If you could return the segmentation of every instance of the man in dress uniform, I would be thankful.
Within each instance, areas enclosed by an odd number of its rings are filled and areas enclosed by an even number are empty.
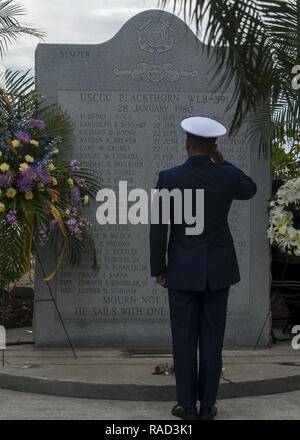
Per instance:
[[[197,189],[204,189],[204,228],[202,233],[197,235],[187,235],[185,220],[180,224],[174,221],[174,213],[170,209],[170,232],[168,240],[168,225],[160,221],[156,224],[151,224],[150,233],[150,247],[151,275],[155,277],[158,283],[168,289],[168,294],[176,384],[177,404],[172,409],[172,414],[183,419],[213,419],[218,412],[215,405],[222,367],[222,351],[225,328],[229,288],[241,279],[233,240],[228,223],[228,213],[233,200],[248,200],[256,194],[256,185],[243,171],[224,159],[217,146],[217,138],[226,134],[226,128],[218,122],[209,118],[197,117],[189,117],[180,123],[187,135],[186,146],[188,158],[184,164],[160,172],[156,188],[171,190],[178,188],[184,198],[184,189],[192,189],[192,194]],[[199,345],[199,364],[196,356]],[[197,399],[200,403],[200,411],[197,410]]]

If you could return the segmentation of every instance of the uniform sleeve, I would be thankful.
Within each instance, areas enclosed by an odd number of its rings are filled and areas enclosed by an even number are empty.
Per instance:
[[[236,170],[236,172],[237,178],[236,176],[234,191],[233,198],[239,200],[245,200],[250,199],[255,195],[257,191],[257,187],[254,181],[242,171],[242,170],[235,166],[231,163],[227,161],[225,161],[223,165],[227,167],[231,167]]]
[[[162,215],[161,202],[160,207],[159,224],[150,224],[150,256],[151,276],[158,276],[166,273],[166,256],[168,236],[168,224],[162,224]],[[157,182],[156,189],[160,190],[165,188],[162,176],[159,172],[159,177]]]

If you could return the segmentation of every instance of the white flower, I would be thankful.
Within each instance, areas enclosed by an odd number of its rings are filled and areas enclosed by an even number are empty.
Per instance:
[[[281,250],[290,255],[294,254],[295,255],[300,256],[300,230],[295,229],[293,225],[293,213],[288,209],[289,205],[293,205],[296,207],[300,208],[300,178],[295,178],[288,181],[278,190],[275,199],[270,203],[269,228],[267,232],[267,236],[269,239],[271,244],[277,244]]]
[[[296,248],[295,250],[294,248],[294,254],[299,257],[300,257],[300,248]]]
[[[297,178],[294,185],[295,185],[295,189],[298,190],[300,190],[300,178]]]

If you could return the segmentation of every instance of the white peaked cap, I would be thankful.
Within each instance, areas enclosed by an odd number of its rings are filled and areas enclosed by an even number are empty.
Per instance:
[[[220,123],[212,119],[204,117],[190,117],[181,121],[181,126],[183,130],[190,134],[201,137],[208,138],[216,138],[225,135],[227,131],[226,127]]]

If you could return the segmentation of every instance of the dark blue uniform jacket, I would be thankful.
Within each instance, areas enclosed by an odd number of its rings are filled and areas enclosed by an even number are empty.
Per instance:
[[[186,162],[179,166],[160,172],[157,184],[157,189],[165,188],[169,190],[177,188],[183,192],[184,189],[192,189],[194,202],[193,209],[195,209],[195,189],[204,189],[204,231],[199,235],[186,235],[185,228],[190,226],[185,223],[179,224],[174,224],[174,213],[170,210],[170,231],[168,235],[168,225],[161,222],[157,224],[151,224],[150,231],[150,252],[151,276],[166,274],[166,283],[164,287],[177,290],[206,290],[208,286],[210,290],[222,289],[236,283],[241,279],[233,240],[228,223],[228,213],[233,200],[247,200],[254,196],[257,190],[256,185],[244,172],[229,162],[222,164],[215,163],[207,156],[198,156],[189,157]]]

